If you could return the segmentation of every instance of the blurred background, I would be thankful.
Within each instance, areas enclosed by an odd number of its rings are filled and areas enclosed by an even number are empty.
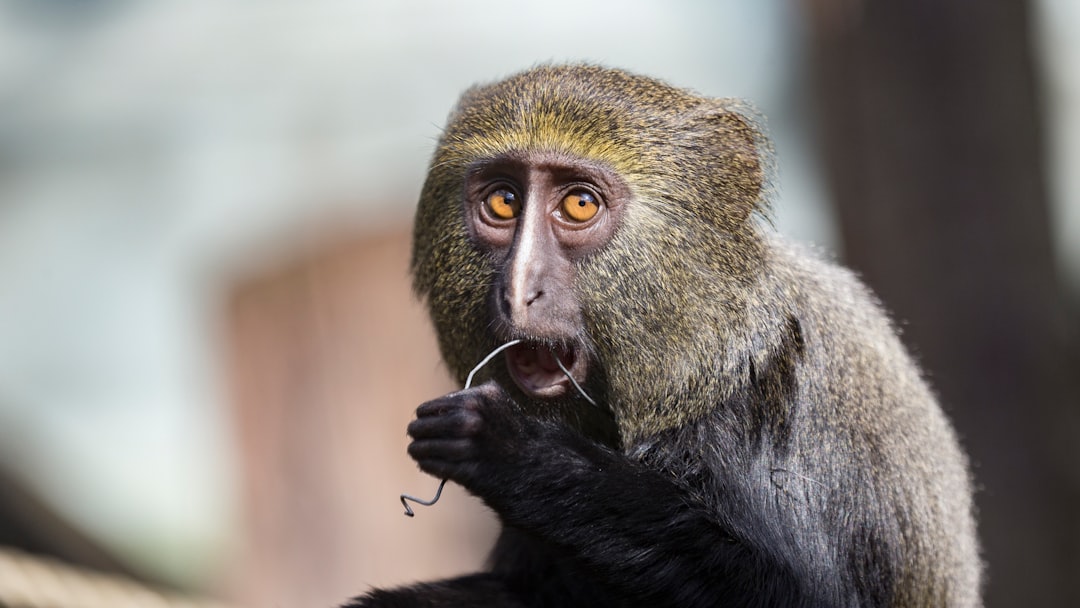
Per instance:
[[[1080,606],[1080,360],[1077,328],[1080,274],[1080,4],[1067,0],[929,1],[812,0],[710,1],[545,2],[297,0],[0,0],[0,544],[243,606],[331,606],[368,588],[470,571],[480,565],[495,533],[491,514],[456,487],[412,519],[403,517],[398,493],[433,494],[437,481],[418,473],[406,454],[404,429],[416,405],[453,388],[406,277],[411,215],[440,126],[462,89],[544,61],[589,60],[653,75],[708,95],[746,97],[767,116],[779,159],[776,224],[787,235],[816,244],[858,271],[893,311],[906,341],[924,364],[974,461],[990,606]]]

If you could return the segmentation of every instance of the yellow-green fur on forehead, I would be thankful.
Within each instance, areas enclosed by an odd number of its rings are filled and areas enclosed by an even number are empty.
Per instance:
[[[562,153],[602,163],[627,176],[641,172],[647,158],[662,142],[648,135],[677,136],[683,119],[689,110],[701,104],[703,100],[652,79],[591,66],[549,66],[535,69],[494,84],[475,88],[467,91],[450,119],[437,162],[459,165],[478,158],[488,158],[511,152],[524,150]],[[657,89],[662,89],[666,94],[658,97]]]
[[[476,159],[492,158],[510,153],[524,151],[552,152],[592,160],[606,165],[623,174],[633,174],[642,171],[640,155],[632,154],[627,147],[614,145],[613,141],[594,130],[582,130],[579,125],[567,125],[555,114],[548,113],[530,116],[526,124],[517,125],[513,128],[492,124],[485,126],[484,131],[490,135],[481,137],[465,136],[445,139],[440,161],[460,166]]]

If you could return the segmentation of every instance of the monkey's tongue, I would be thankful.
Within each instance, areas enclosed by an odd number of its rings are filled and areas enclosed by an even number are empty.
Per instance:
[[[509,349],[506,355],[507,365],[512,377],[522,390],[537,396],[553,396],[562,392],[568,382],[566,375],[560,368],[556,357],[568,368],[573,364],[574,352],[564,349],[552,350],[548,348],[519,344]]]

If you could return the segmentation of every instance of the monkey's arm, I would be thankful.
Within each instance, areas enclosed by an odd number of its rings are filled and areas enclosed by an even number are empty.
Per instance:
[[[408,451],[426,473],[455,480],[490,505],[508,526],[525,530],[581,560],[587,570],[624,598],[664,605],[715,605],[719,598],[769,598],[781,604],[798,604],[798,584],[791,572],[773,557],[766,530],[758,537],[749,537],[746,525],[738,535],[700,506],[670,479],[561,425],[519,415],[500,387],[490,384],[439,398],[421,406],[408,432],[414,439]]]

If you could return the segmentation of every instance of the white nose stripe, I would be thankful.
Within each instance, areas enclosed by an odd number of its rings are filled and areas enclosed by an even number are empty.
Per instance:
[[[523,320],[526,312],[530,278],[530,269],[532,265],[535,245],[534,230],[528,221],[519,225],[518,241],[515,247],[514,257],[511,263],[510,273],[509,296],[511,307],[511,313],[515,320]]]
[[[525,199],[522,203],[522,211],[518,221],[515,247],[510,269],[509,296],[512,320],[516,323],[523,323],[527,317],[528,301],[533,271],[538,265],[538,260],[535,259],[538,230],[543,219],[540,207],[533,210],[534,202],[539,199],[535,192],[527,192]]]

